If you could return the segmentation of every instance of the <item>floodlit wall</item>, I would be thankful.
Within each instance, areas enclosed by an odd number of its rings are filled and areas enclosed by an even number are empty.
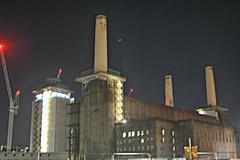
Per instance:
[[[68,105],[70,101],[70,91],[65,89],[50,87],[46,89],[41,90],[34,96],[36,96],[32,104],[32,116],[31,125],[30,148],[30,152],[38,152],[40,149],[42,153],[49,152],[55,152],[59,153],[68,151],[69,147],[69,139],[66,138],[69,137],[69,130],[67,126],[68,117],[67,116],[69,109]],[[65,92],[58,92],[62,90]]]
[[[117,100],[116,94],[117,90],[116,89],[117,81],[107,80],[102,80],[98,79],[92,81],[87,84],[87,86],[83,92],[81,99],[80,116],[80,152],[81,156],[85,156],[91,159],[95,159],[101,157],[110,157],[113,152],[114,148],[114,125],[116,121],[116,98]]]

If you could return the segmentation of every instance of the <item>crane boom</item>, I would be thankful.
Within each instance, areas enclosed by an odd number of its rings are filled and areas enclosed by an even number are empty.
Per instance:
[[[19,107],[19,97],[20,91],[18,91],[16,92],[14,100],[13,100],[11,88],[8,73],[6,63],[3,50],[1,44],[0,47],[1,62],[2,62],[4,76],[7,90],[9,101],[9,111],[8,124],[8,128],[7,145],[7,151],[11,151],[12,145],[13,126],[14,118],[14,114],[17,114],[17,111]]]
[[[9,80],[7,68],[5,59],[4,54],[2,47],[3,46],[0,46],[1,56],[1,58],[3,70],[5,81],[8,95],[9,99],[10,106],[13,106],[13,100],[12,95],[11,88]]]

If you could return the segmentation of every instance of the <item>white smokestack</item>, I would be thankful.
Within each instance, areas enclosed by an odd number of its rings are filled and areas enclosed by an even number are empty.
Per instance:
[[[96,16],[95,36],[95,52],[94,69],[94,73],[99,72],[107,72],[108,70],[108,63],[107,58],[108,60],[107,53],[107,27],[106,16],[104,15],[100,15]]]
[[[207,105],[211,106],[215,106],[217,105],[216,100],[215,82],[214,77],[213,67],[211,66],[207,66],[205,69],[206,86],[207,104]]]
[[[170,107],[174,107],[173,91],[173,89],[172,76],[170,75],[165,75],[165,105]]]

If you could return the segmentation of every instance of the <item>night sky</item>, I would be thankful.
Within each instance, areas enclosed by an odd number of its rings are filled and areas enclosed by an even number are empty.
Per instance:
[[[4,51],[9,71],[12,89],[22,88],[19,113],[15,118],[13,144],[27,145],[29,143],[30,127],[31,103],[32,97],[31,90],[35,88],[48,77],[55,77],[59,67],[63,68],[62,80],[76,91],[76,97],[80,96],[80,84],[75,82],[75,78],[83,71],[93,68],[94,31],[95,15],[104,14],[108,16],[108,30],[109,68],[120,71],[127,79],[125,86],[125,93],[128,93],[129,88],[134,88],[133,96],[161,103],[164,103],[164,75],[168,73],[173,74],[175,101],[176,107],[183,107],[190,110],[194,110],[200,105],[206,105],[204,71],[205,65],[214,65],[215,73],[218,104],[229,108],[228,116],[232,125],[240,127],[240,75],[239,71],[240,65],[240,4],[236,1],[204,0],[141,0],[78,0],[74,1],[68,0],[1,0],[0,9],[0,42],[5,44]],[[8,99],[3,76],[2,66],[0,66],[0,144],[6,144],[7,133]]]

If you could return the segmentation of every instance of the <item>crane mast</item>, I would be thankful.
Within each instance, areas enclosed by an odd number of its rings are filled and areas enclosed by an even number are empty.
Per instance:
[[[18,91],[16,92],[14,100],[13,100],[11,88],[8,73],[6,63],[3,50],[1,44],[0,46],[0,51],[1,59],[3,70],[5,82],[6,84],[7,92],[9,100],[9,111],[8,124],[8,128],[7,145],[7,151],[11,151],[12,145],[13,126],[14,119],[14,115],[17,114],[17,111],[19,107],[19,99],[20,91]]]

